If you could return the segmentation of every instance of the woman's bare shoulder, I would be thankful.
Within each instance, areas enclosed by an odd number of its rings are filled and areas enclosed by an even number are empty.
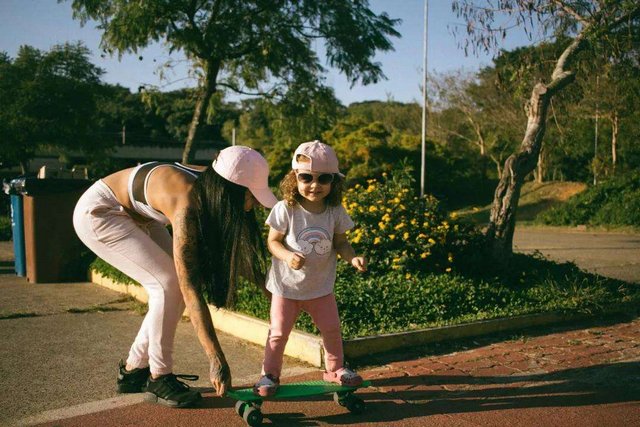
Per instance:
[[[196,178],[192,175],[174,167],[160,167],[153,171],[148,180],[147,187],[147,200],[151,206],[160,211],[172,221],[174,216],[177,211],[187,208],[189,203],[189,193]]]

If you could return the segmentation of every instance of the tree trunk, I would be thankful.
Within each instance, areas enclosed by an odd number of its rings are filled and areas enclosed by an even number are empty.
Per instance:
[[[214,65],[213,61],[208,61],[203,69],[205,73],[202,84],[198,89],[199,93],[197,98],[193,116],[190,124],[186,141],[182,156],[182,163],[187,164],[192,162],[195,154],[192,150],[193,145],[200,123],[200,121],[206,111],[212,97],[216,90],[216,84],[219,65]]]
[[[567,61],[577,53],[583,46],[582,34],[579,34],[565,50],[558,60],[552,75],[552,81],[547,85],[539,83],[534,86],[527,108],[528,121],[526,131],[518,153],[512,155],[505,161],[502,176],[495,191],[490,217],[490,223],[485,233],[494,259],[500,262],[506,262],[512,254],[513,238],[516,214],[521,189],[524,179],[537,165],[545,130],[548,108],[552,97],[575,79],[575,75],[571,72],[563,70]]]

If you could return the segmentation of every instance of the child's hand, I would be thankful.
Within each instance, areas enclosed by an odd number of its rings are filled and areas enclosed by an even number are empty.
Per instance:
[[[356,257],[352,258],[351,263],[359,272],[364,272],[367,270],[366,265],[367,265],[366,260],[364,257]]]
[[[289,267],[295,270],[299,270],[303,266],[305,262],[305,258],[303,254],[296,252],[291,252],[291,253],[286,263],[290,266]]]

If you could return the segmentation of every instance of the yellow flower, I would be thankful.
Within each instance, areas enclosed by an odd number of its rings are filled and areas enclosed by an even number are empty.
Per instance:
[[[407,232],[406,231],[403,235],[403,240],[407,240],[409,237],[409,233]]]
[[[394,235],[396,234],[392,234],[388,236],[390,240],[394,240],[396,236]]]
[[[417,239],[423,239],[427,237],[425,234],[421,233],[417,236]]]
[[[362,240],[361,239],[362,235],[361,234],[357,234],[352,240],[352,242],[357,244],[358,243]]]
[[[406,225],[406,224],[402,222],[400,223],[394,227],[395,230],[399,230],[405,227]]]
[[[385,172],[383,172],[382,175],[383,177],[387,177],[387,173]]]
[[[387,213],[385,213],[381,219],[386,222],[389,222],[391,219],[390,215]]]
[[[409,279],[413,276],[409,273],[407,273],[405,276],[406,279]]]
[[[433,245],[437,242],[432,238],[429,238],[428,241],[431,245]]]
[[[380,243],[381,242],[381,238],[380,237],[376,237],[373,242],[374,245],[376,245]]]
[[[420,254],[420,257],[423,259],[427,258],[430,254],[429,252],[424,252]]]
[[[456,212],[452,212],[450,215],[451,218],[454,219],[457,217],[457,213]]]
[[[452,263],[453,261],[454,260],[452,255],[450,254],[448,257],[448,262]]]
[[[391,199],[391,202],[395,203],[393,204],[398,204],[400,203],[400,199],[397,197],[393,198],[395,199]]]
[[[379,222],[378,225],[381,230],[383,230],[387,227],[386,226],[383,222]]]
[[[397,265],[392,265],[391,267],[393,270],[397,270],[401,268],[401,266]]]
[[[372,204],[369,208],[369,212],[374,212],[378,210],[377,206],[373,205]]]
[[[412,219],[410,223],[415,226],[417,223],[416,219]]]
[[[373,185],[369,185],[366,190],[367,193],[371,193],[371,192],[375,191],[376,187]]]
[[[357,189],[358,189],[362,186],[360,184],[356,184],[354,188]]]
[[[447,267],[445,271],[447,272],[447,273],[452,271],[453,270],[449,267]]]

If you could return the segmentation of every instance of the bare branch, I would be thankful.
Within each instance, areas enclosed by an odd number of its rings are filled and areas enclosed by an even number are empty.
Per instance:
[[[583,26],[587,26],[589,25],[589,21],[588,21],[574,9],[568,5],[567,5],[565,1],[561,0],[556,0],[552,3],[554,3],[559,6],[559,8],[582,24]]]

